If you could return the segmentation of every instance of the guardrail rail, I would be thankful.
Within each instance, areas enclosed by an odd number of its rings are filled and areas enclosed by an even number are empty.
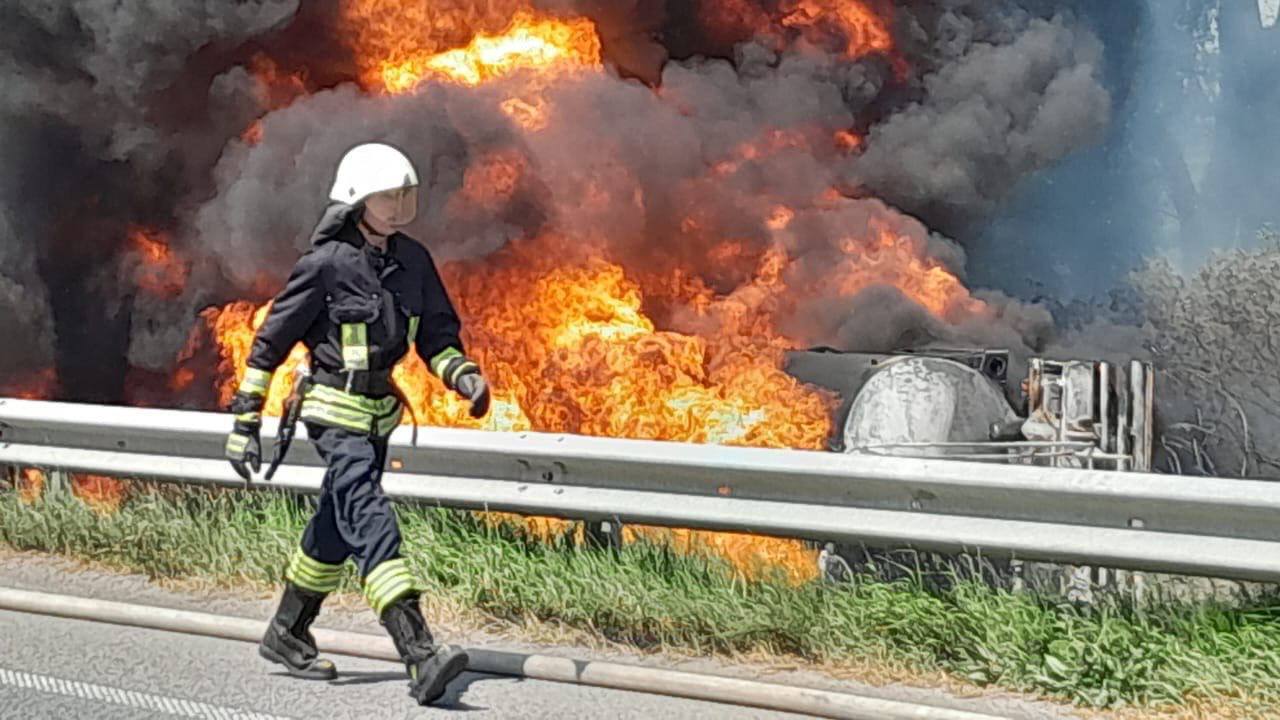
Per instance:
[[[453,507],[592,520],[753,533],[830,542],[919,549],[1269,582],[1280,581],[1280,483],[1077,469],[613,439],[537,433],[508,433],[420,427],[418,444],[411,447],[409,427],[393,433],[383,488],[393,497]],[[0,464],[233,487],[246,486],[221,457],[230,417],[215,413],[0,399]],[[302,436],[272,482],[251,485],[315,493],[321,484],[320,460]],[[269,418],[264,427],[264,446],[277,429]]]

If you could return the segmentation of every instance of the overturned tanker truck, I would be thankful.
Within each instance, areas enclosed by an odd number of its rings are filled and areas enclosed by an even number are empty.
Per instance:
[[[836,418],[839,437],[832,437],[832,449],[843,452],[918,457],[946,457],[966,460],[1148,472],[1152,463],[1154,374],[1149,363],[1133,362],[1125,371],[1107,362],[1030,359],[1024,379],[1011,386],[1009,351],[932,349],[889,354],[849,353],[820,348],[789,354],[787,371],[798,379],[835,391],[842,400]]]
[[[1154,372],[1150,364],[1134,361],[1126,369],[1102,361],[1029,360],[1022,380],[1010,383],[1011,359],[1008,350],[931,349],[884,354],[841,352],[819,348],[789,354],[786,371],[799,379],[834,391],[841,398],[830,448],[838,452],[1132,471],[1148,471],[1152,468]],[[1028,585],[1065,594],[1074,600],[1089,602],[1096,586],[1133,582],[1129,575],[1096,568],[1071,567],[968,556],[947,556],[910,550],[827,544],[818,558],[821,572],[834,580],[853,572],[868,572],[887,581],[913,575],[929,584],[946,586],[960,578],[976,578],[995,585],[1014,589]]]

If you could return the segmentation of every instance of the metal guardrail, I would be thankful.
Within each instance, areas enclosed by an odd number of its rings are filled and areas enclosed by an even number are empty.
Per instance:
[[[995,556],[1275,582],[1280,579],[1280,484],[1252,481],[783,450],[773,450],[530,433],[503,433],[422,427],[417,447],[410,447],[408,427],[393,433],[384,487],[391,496],[449,506],[620,522],[745,532],[875,546],[907,546],[944,552],[977,552]],[[224,414],[0,399],[0,464],[230,486],[245,485],[221,458],[230,419]],[[254,485],[315,493],[321,482],[318,457],[301,438],[273,482]],[[263,439],[274,436],[275,424],[267,421]]]

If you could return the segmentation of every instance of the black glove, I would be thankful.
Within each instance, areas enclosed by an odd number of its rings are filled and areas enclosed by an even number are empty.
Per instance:
[[[470,415],[477,419],[484,417],[488,413],[490,402],[490,392],[486,381],[478,371],[464,373],[456,379],[455,390],[471,402]]]
[[[250,467],[254,473],[260,472],[262,454],[260,438],[262,396],[237,393],[232,402],[231,409],[236,415],[235,424],[226,441],[225,455],[238,475],[247,481],[251,480]]]
[[[260,424],[237,421],[233,430],[227,438],[225,453],[233,468],[246,481],[251,480],[250,467],[255,474],[261,470],[261,461]]]

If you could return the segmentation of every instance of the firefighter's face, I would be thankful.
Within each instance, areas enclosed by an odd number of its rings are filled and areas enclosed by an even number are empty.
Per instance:
[[[365,203],[367,211],[372,214],[383,223],[391,227],[402,227],[409,224],[416,218],[418,199],[418,192],[416,187],[408,187],[374,194],[367,198]]]

